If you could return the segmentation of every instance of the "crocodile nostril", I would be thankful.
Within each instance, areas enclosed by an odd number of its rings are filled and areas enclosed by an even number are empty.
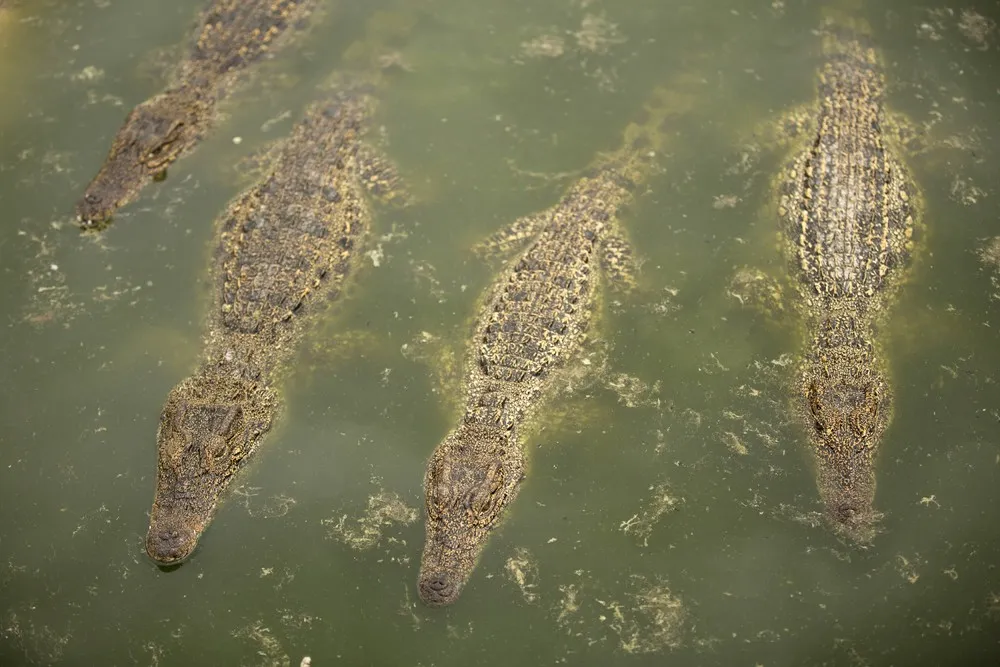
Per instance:
[[[149,532],[146,544],[146,552],[153,560],[162,565],[168,565],[177,563],[187,558],[194,550],[197,540],[197,534],[184,527],[163,527]]]
[[[856,516],[857,512],[856,508],[850,504],[845,504],[840,505],[837,509],[839,519],[843,522],[849,522]]]
[[[454,589],[446,577],[440,575],[425,578],[420,580],[419,587],[419,594],[424,603],[430,606],[443,606],[449,604],[453,599]]]
[[[177,530],[173,530],[169,531],[165,530],[159,533],[158,537],[161,542],[168,543],[177,542],[180,534]]]
[[[83,199],[89,204],[96,204],[99,202],[99,198],[95,195],[91,193],[86,193]]]

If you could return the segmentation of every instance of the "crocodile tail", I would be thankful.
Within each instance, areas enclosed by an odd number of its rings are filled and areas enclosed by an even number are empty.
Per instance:
[[[820,29],[823,38],[822,42],[823,52],[827,57],[844,56],[858,56],[861,50],[866,52],[874,47],[871,27],[867,21],[859,17],[857,9],[843,9],[835,7],[826,7],[822,13],[823,18]]]

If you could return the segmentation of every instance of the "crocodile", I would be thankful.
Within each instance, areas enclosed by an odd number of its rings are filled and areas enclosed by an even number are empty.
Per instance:
[[[552,208],[520,218],[482,243],[481,249],[490,254],[527,246],[496,278],[476,316],[473,338],[467,348],[463,374],[463,417],[432,452],[425,473],[425,537],[418,582],[419,598],[430,607],[454,604],[470,577],[489,537],[516,496],[526,473],[524,431],[554,389],[554,379],[581,347],[598,305],[600,286],[606,281],[627,291],[635,285],[633,254],[615,215],[634,198],[638,186],[648,178],[664,140],[659,131],[662,122],[689,101],[660,88],[646,107],[648,121],[628,126],[623,146],[613,154],[601,156]]]
[[[146,183],[164,178],[169,165],[192,150],[212,128],[217,105],[231,93],[242,71],[285,44],[296,26],[304,25],[318,0],[215,0],[201,15],[200,29],[184,60],[178,65],[168,88],[133,109],[116,135],[105,161],[77,204],[77,217],[84,228],[99,227],[107,223],[118,208],[134,200]]]
[[[146,553],[160,565],[176,564],[191,555],[213,515],[223,492],[252,456],[275,419],[280,403],[277,389],[289,359],[317,311],[340,295],[358,262],[372,216],[366,197],[368,193],[390,192],[399,180],[392,166],[361,141],[375,100],[362,90],[342,90],[311,106],[303,119],[276,150],[271,167],[256,184],[234,200],[220,218],[219,242],[214,261],[215,290],[203,358],[197,371],[170,391],[159,420],[157,482],[146,541]]]
[[[917,187],[900,158],[893,123],[885,108],[885,81],[881,63],[866,28],[826,22],[823,32],[824,63],[818,77],[818,102],[806,118],[803,145],[777,180],[778,211],[785,247],[805,325],[807,344],[799,364],[798,406],[816,462],[818,490],[828,517],[837,531],[863,544],[873,538],[879,514],[874,507],[876,454],[892,417],[892,392],[888,372],[876,334],[911,263],[914,247],[914,234],[921,209]]]

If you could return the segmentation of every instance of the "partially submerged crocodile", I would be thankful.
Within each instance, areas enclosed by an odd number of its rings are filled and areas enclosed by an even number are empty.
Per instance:
[[[203,15],[200,31],[186,58],[180,64],[168,89],[135,107],[113,140],[109,154],[77,205],[77,214],[82,226],[93,227],[108,221],[116,209],[132,201],[149,181],[163,177],[168,166],[195,147],[211,128],[218,103],[228,96],[239,74],[256,61],[283,44],[295,25],[305,20],[318,0],[214,0]]]
[[[876,327],[888,308],[912,255],[915,224],[919,211],[916,187],[894,151],[894,139],[884,106],[885,83],[878,58],[869,38],[863,31],[826,24],[824,38],[825,63],[819,76],[817,102],[802,149],[779,178],[779,214],[798,287],[799,302],[805,317],[809,340],[801,366],[801,410],[809,429],[809,439],[818,464],[818,488],[833,524],[855,540],[868,541],[874,533],[875,454],[890,421],[892,392],[876,338]]]
[[[364,191],[388,191],[396,181],[390,165],[378,159],[361,140],[373,101],[367,94],[352,91],[337,93],[328,101],[314,105],[281,146],[271,169],[257,184],[237,198],[221,217],[221,238],[216,257],[216,289],[208,327],[207,346],[199,370],[171,391],[161,415],[158,436],[157,484],[146,542],[147,554],[161,564],[177,563],[191,554],[212,517],[221,494],[252,455],[274,420],[279,401],[275,388],[284,365],[316,312],[337,295],[360,257],[359,247],[368,231],[371,215]]]
[[[648,110],[650,120],[642,126],[632,125],[626,133],[625,147],[598,162],[585,177],[573,184],[555,207],[520,219],[485,243],[490,250],[504,250],[526,243],[529,247],[498,276],[479,313],[464,365],[464,418],[432,452],[425,474],[426,539],[422,555],[418,586],[420,598],[431,607],[454,603],[469,578],[492,530],[498,526],[505,508],[514,500],[525,473],[523,430],[553,388],[553,377],[580,348],[596,307],[599,286],[606,277],[624,288],[632,284],[631,248],[620,234],[615,216],[622,207],[633,199],[635,187],[648,177],[662,140],[658,131],[663,120],[677,109],[677,98],[661,90]]]

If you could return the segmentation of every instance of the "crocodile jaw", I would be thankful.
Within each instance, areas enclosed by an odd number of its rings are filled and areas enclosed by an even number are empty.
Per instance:
[[[882,515],[874,509],[875,479],[873,461],[867,458],[858,460],[850,470],[845,470],[843,464],[835,466],[821,459],[818,474],[818,488],[828,519],[838,533],[861,545],[869,544],[877,533],[877,525]]]
[[[147,555],[159,565],[174,565],[186,560],[194,551],[202,534],[210,523],[217,507],[220,495],[228,484],[228,476],[223,477],[185,464],[168,466],[162,465],[162,458],[157,474],[157,485],[145,543]]]
[[[157,435],[158,457],[156,489],[146,541],[146,553],[160,565],[178,564],[192,554],[202,533],[210,523],[220,499],[234,477],[253,454],[263,435],[268,430],[273,409],[273,397],[269,391],[256,389],[253,384],[230,378],[207,375],[190,378],[173,389],[162,411]]]
[[[876,525],[881,515],[874,508],[876,484],[875,463],[878,449],[888,425],[891,408],[891,399],[884,376],[868,367],[863,381],[840,379],[840,383],[813,383],[813,387],[822,386],[822,399],[813,394],[812,405],[813,426],[812,443],[818,459],[817,484],[829,520],[837,532],[860,544],[868,544],[877,532]]]
[[[138,150],[127,146],[112,150],[101,169],[88,186],[83,196],[76,205],[77,218],[81,225],[88,228],[98,227],[110,220],[114,212],[121,206],[133,199],[148,177],[139,159]]]
[[[509,430],[480,424],[464,424],[446,438],[432,454],[425,477],[425,540],[418,583],[419,596],[424,603],[432,607],[446,606],[455,602],[471,575],[492,531],[500,522],[507,507],[514,499],[524,475],[524,463],[521,450]]]
[[[164,566],[179,564],[188,558],[194,552],[201,534],[207,524],[207,518],[203,521],[192,521],[189,515],[154,509],[147,534],[145,545],[147,555],[158,564]]]
[[[418,580],[418,593],[422,602],[430,607],[444,607],[456,602],[474,570],[477,562],[486,545],[493,526],[470,525],[466,518],[457,516],[446,522],[427,520],[425,541]]]

